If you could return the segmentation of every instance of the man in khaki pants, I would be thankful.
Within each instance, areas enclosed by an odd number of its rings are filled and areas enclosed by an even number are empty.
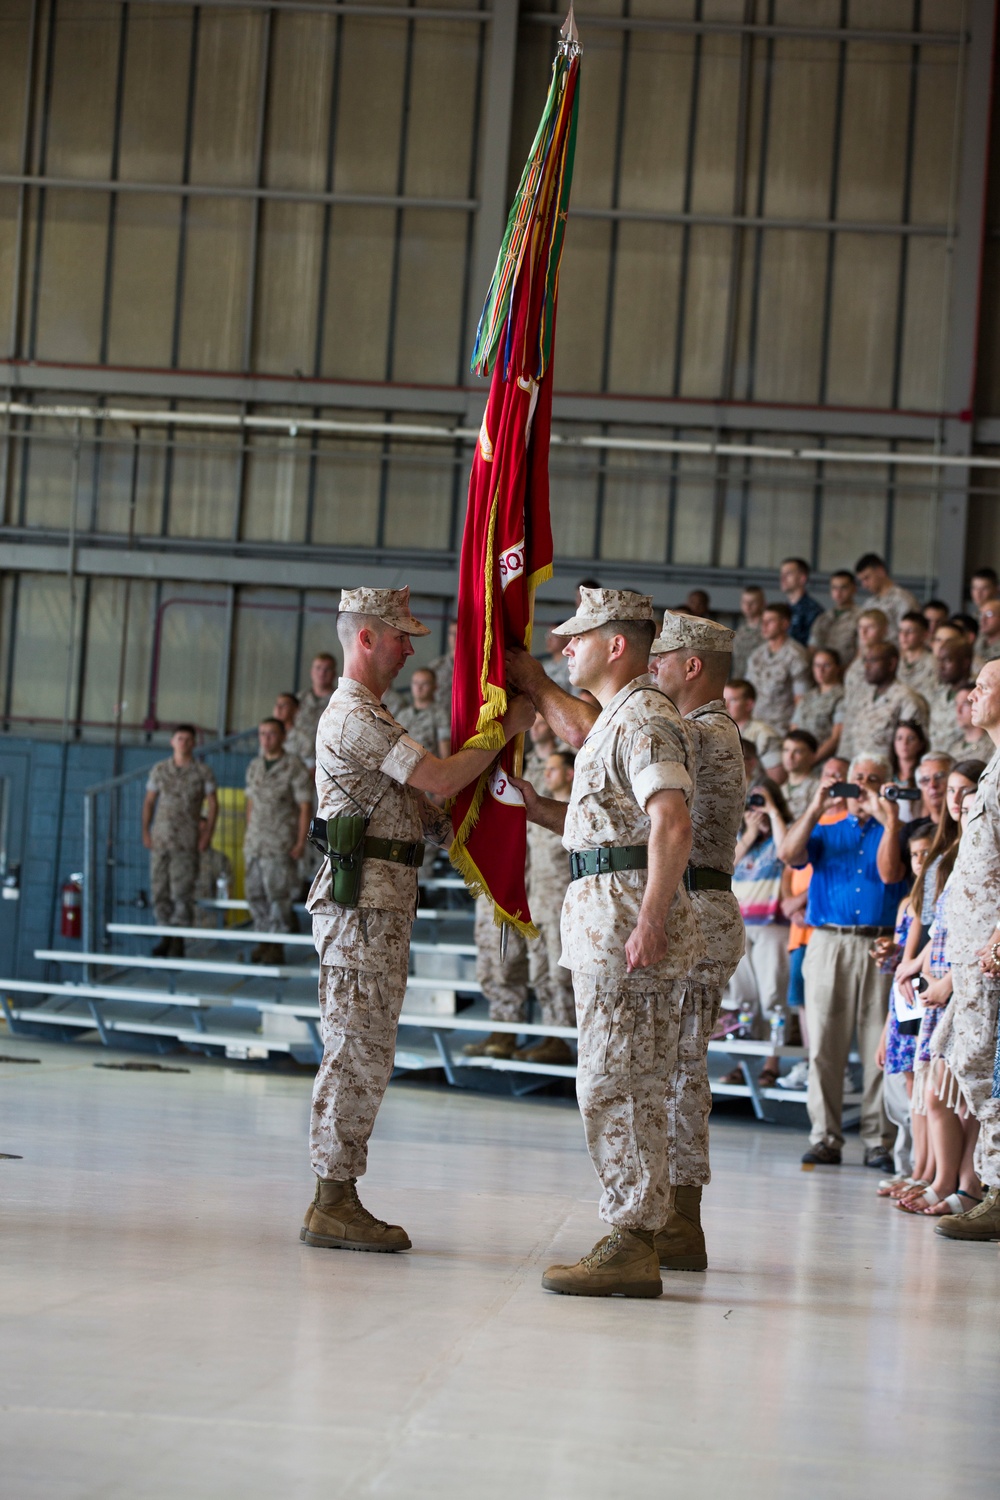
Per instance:
[[[841,767],[833,765],[823,777],[805,813],[789,828],[778,849],[779,857],[789,865],[813,865],[806,922],[815,928],[803,969],[810,1056],[807,1105],[811,1124],[810,1148],[802,1158],[804,1164],[840,1165],[843,1139],[841,1124],[844,1074],[855,1029],[864,1070],[861,1129],[865,1166],[892,1171],[891,1132],[881,1103],[882,1074],[875,1061],[886,1012],[891,977],[880,974],[868,953],[875,938],[892,935],[898,906],[907,888],[900,849],[897,804],[880,797],[880,790],[890,779],[889,767],[875,754],[860,754],[851,764],[849,781],[857,787],[857,796],[847,798],[848,816],[840,823],[820,825]]]

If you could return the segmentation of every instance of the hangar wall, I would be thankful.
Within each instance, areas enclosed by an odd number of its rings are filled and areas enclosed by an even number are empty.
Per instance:
[[[7,0],[0,12],[0,320],[4,417],[0,471],[0,715],[7,733],[141,742],[182,717],[213,733],[251,721],[330,639],[338,589],[361,578],[411,582],[441,641],[452,598],[469,449],[482,405],[482,384],[468,376],[468,351],[510,198],[542,101],[561,8],[538,0],[415,4]],[[553,489],[558,574],[539,607],[551,616],[584,572],[649,589],[665,605],[697,580],[730,609],[744,580],[772,583],[780,556],[801,552],[823,573],[873,547],[922,592],[941,588],[958,604],[965,558],[995,560],[995,481],[987,471],[916,469],[891,462],[893,452],[1000,452],[1000,315],[995,294],[997,189],[984,190],[992,118],[993,5],[981,0],[586,0],[579,151],[561,289]],[[853,464],[580,447],[580,438],[720,440],[856,452]],[[246,426],[270,416],[285,430]]]

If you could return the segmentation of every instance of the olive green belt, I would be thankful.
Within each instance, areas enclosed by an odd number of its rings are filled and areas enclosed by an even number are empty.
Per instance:
[[[425,843],[404,842],[375,837],[365,837],[363,845],[363,857],[385,860],[416,868],[422,864],[425,851]]]
[[[689,892],[710,890],[719,891],[732,891],[732,877],[727,873],[708,867],[698,867],[688,866],[685,872],[684,881],[685,887]]]
[[[570,852],[570,879],[575,880],[589,876],[629,870],[646,869],[648,865],[648,846],[635,846],[611,847]],[[724,872],[705,867],[689,867],[685,870],[684,884],[687,891],[710,890],[731,891],[732,879]]]

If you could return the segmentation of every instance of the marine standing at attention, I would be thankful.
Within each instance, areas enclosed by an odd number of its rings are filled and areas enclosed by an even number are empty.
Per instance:
[[[245,892],[255,931],[278,935],[297,931],[292,905],[296,882],[296,863],[302,857],[312,808],[313,790],[312,777],[300,757],[284,750],[284,726],[278,718],[266,718],[257,726],[260,754],[251,761],[246,772],[246,828],[243,847],[245,866]],[[284,949],[280,942],[257,945],[251,952],[251,962],[284,964]]]
[[[649,682],[649,653],[656,631],[649,598],[630,591],[582,588],[578,614],[557,629],[565,639],[572,686],[592,692],[602,708],[576,759],[570,804],[538,797],[527,780],[518,779],[530,820],[563,834],[572,874],[562,913],[563,964],[572,971],[578,1027],[577,1091],[591,1157],[603,1188],[600,1212],[611,1232],[576,1264],[551,1266],[542,1278],[544,1288],[573,1295],[655,1297],[663,1292],[654,1237],[669,1219],[673,1196],[667,1094],[676,1067],[681,1005],[687,976],[699,954],[700,936],[683,880],[691,848],[692,748],[686,725],[669,699]]]
[[[162,926],[191,927],[194,919],[194,902],[200,854],[209,847],[217,815],[217,795],[214,775],[206,764],[193,758],[197,732],[191,724],[178,725],[171,738],[172,758],[158,762],[150,769],[142,810],[142,836],[144,847],[151,852],[150,866],[152,899],[157,923]],[[183,957],[184,939],[162,936],[152,950],[153,956]]]
[[[451,841],[451,820],[429,797],[451,797],[488,768],[497,751],[466,748],[442,760],[409,737],[380,701],[412,652],[410,636],[430,633],[410,614],[409,591],[359,588],[341,594],[337,631],[345,653],[344,674],[321,719],[317,734],[316,781],[319,819],[325,820],[329,853],[314,881],[307,902],[320,964],[319,996],[324,1052],[313,1089],[309,1153],[318,1184],[299,1237],[310,1246],[375,1251],[405,1250],[411,1245],[405,1230],[377,1219],[359,1202],[355,1181],[366,1171],[368,1141],[393,1067],[397,1023],[406,990],[411,929],[416,910],[417,870],[423,857],[425,835],[444,847]],[[507,741],[528,728],[535,717],[527,697],[513,697],[502,722]]]

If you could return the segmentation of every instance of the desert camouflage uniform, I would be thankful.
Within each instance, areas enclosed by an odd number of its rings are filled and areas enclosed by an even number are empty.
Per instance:
[[[311,771],[316,767],[316,734],[319,721],[329,701],[329,697],[318,696],[310,689],[301,695],[294,723],[284,742],[285,752],[298,756]]]
[[[312,1168],[320,1179],[345,1180],[365,1173],[368,1140],[393,1067],[397,1023],[406,990],[410,937],[416,906],[417,882],[415,869],[382,859],[364,860],[358,907],[344,907],[333,900],[329,862],[324,860],[307,899],[320,967],[319,996],[324,1053],[313,1088],[310,1143]],[[427,752],[408,736],[367,688],[343,677],[319,723],[316,779],[320,816],[325,818],[356,813],[353,796],[371,816],[367,836],[411,842],[451,840],[450,819],[405,782]],[[339,789],[321,769],[321,765],[339,781]]]
[[[897,642],[900,622],[906,613],[919,611],[919,606],[913,595],[897,584],[891,584],[886,591],[867,600],[863,608],[877,608],[884,613],[888,622],[888,639],[893,642]]]
[[[489,1003],[489,1017],[491,1021],[524,1022],[527,1012],[528,961],[526,938],[514,927],[509,925],[505,960],[500,962],[501,928],[495,923],[493,903],[484,895],[476,899],[474,937],[476,948],[476,979]]]
[[[865,675],[863,657],[857,656],[851,663],[844,675],[843,686],[843,713],[848,712],[854,700],[860,696],[868,686]],[[834,720],[839,723],[843,720]]]
[[[958,687],[938,683],[926,697],[930,711],[928,736],[931,749],[947,753],[954,756],[964,737],[964,729],[958,723],[955,703]]]
[[[976,760],[982,762],[985,766],[991,760],[994,750],[994,746],[989,736],[985,734],[978,740],[973,741],[965,738],[963,733],[963,737],[954,751],[954,757],[956,761],[969,760]]]
[[[983,666],[988,662],[1000,658],[1000,636],[991,641],[981,632],[975,640],[973,651],[973,658],[972,675],[976,676]]]
[[[996,1048],[1000,981],[980,971],[977,954],[990,938],[1000,915],[1000,757],[994,757],[980,781],[948,886],[946,951],[953,980],[953,996],[932,1038],[932,1055],[943,1057],[960,1090],[965,1102],[981,1124],[975,1158],[976,1173],[988,1189],[1000,1185],[1000,1099],[993,1097],[992,1086]]]
[[[694,891],[690,897],[698,922],[703,950],[687,976],[681,1015],[677,1067],[667,1092],[668,1121],[675,1152],[670,1178],[673,1185],[696,1186],[710,1182],[708,1123],[712,1100],[707,1068],[707,1047],[718,1017],[722,995],[745,949],[744,926],[737,899],[730,891]],[[690,865],[733,874],[735,847],[744,810],[745,780],[738,731],[721,701],[713,701],[694,710],[687,718],[695,751],[696,785],[692,807],[693,841]]]
[[[908,662],[901,655],[897,669],[897,680],[929,701],[930,693],[937,685],[936,662],[932,652],[925,649],[918,656],[914,662]]]
[[[573,688],[569,676],[569,659],[561,655],[557,655],[553,657],[549,657],[542,662],[543,668],[549,679],[569,693],[573,693]]]
[[[762,768],[766,771],[770,771],[781,765],[782,736],[772,725],[755,717],[739,727],[742,739],[754,747]]]
[[[289,853],[297,839],[300,803],[312,803],[312,781],[308,770],[299,756],[285,752],[269,762],[261,754],[249,763],[246,775],[246,794],[251,803],[250,815],[243,846],[245,871],[244,886],[254,929],[261,932],[295,932],[296,926],[292,906],[296,883],[296,865]]]
[[[790,780],[782,784],[781,791],[788,809],[790,820],[795,821],[805,812],[814,794],[820,778],[817,774],[812,774],[794,785]]]
[[[411,702],[399,710],[396,716],[397,722],[403,726],[409,736],[434,755],[440,754],[440,740],[450,743],[450,716],[438,703],[433,703],[425,708],[418,708]]]
[[[789,636],[777,651],[772,651],[770,645],[766,642],[756,649],[750,657],[746,675],[758,692],[754,711],[783,734],[787,729],[794,711],[796,698],[805,694],[811,686],[808,652]]]
[[[150,770],[145,791],[158,794],[151,829],[150,867],[152,899],[157,925],[191,926],[194,918],[194,897],[199,861],[198,843],[203,800],[216,791],[214,775],[205,763],[196,760],[182,767],[169,759],[156,763]]]
[[[809,644],[812,649],[829,649],[836,653],[842,667],[846,669],[856,656],[858,648],[858,621],[863,610],[860,605],[852,605],[841,609],[831,608],[820,614],[814,622],[810,633]]]
[[[217,925],[217,911],[209,907],[200,906],[202,901],[210,902],[216,900],[220,894],[218,883],[220,879],[225,879],[225,892],[232,892],[232,863],[228,856],[221,850],[211,845],[199,854],[198,869],[195,894],[198,904],[195,913],[195,925],[211,929]]]
[[[446,711],[450,712],[454,667],[454,654],[444,654],[432,660],[428,665],[435,674],[438,703],[448,706]]]
[[[902,723],[917,724],[926,731],[929,717],[926,701],[901,683],[894,681],[882,688],[867,684],[850,698],[846,696],[837,712],[837,720],[844,725],[837,753],[849,760],[857,754],[870,751],[889,757],[896,729]]]
[[[571,882],[563,905],[561,963],[572,971],[579,1033],[577,1091],[591,1157],[603,1187],[600,1216],[615,1226],[657,1229],[667,1220],[672,1152],[666,1103],[669,1084],[676,1069],[681,1004],[686,978],[700,952],[700,937],[692,905],[682,885],[676,891],[667,919],[668,955],[656,965],[628,973],[625,946],[637,923],[648,872],[637,870],[588,876]],[[640,676],[624,686],[601,712],[578,755],[562,843],[568,851],[648,844],[650,823],[645,807],[655,792],[679,789],[689,805],[693,791],[693,750],[686,726],[669,699]]]
[[[792,726],[808,731],[816,738],[818,745],[822,745],[830,736],[835,720],[836,711],[844,696],[844,688],[838,686],[823,694],[818,688],[814,688],[805,694],[796,707],[792,719]]]
[[[541,936],[528,944],[529,980],[541,1008],[542,1022],[547,1025],[574,1026],[576,1021],[571,972],[560,964],[561,944],[560,924],[562,907],[569,882],[569,860],[560,836],[536,824],[528,824],[529,863],[527,889],[531,916]]]
[[[747,678],[747,668],[751,655],[763,642],[760,625],[749,625],[744,618],[736,628],[733,642],[731,674],[732,679]]]

